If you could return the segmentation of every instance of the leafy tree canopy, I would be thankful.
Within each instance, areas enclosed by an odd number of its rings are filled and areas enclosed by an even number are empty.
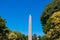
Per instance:
[[[42,15],[41,16],[41,20],[43,25],[47,23],[46,22],[49,18],[54,12],[60,11],[60,0],[53,0],[52,2],[47,5]]]

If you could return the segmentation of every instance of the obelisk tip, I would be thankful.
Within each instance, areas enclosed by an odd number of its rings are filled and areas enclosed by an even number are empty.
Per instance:
[[[31,17],[31,14],[29,14],[29,17]]]

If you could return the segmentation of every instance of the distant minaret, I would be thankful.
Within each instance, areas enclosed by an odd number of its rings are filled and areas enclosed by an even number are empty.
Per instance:
[[[28,30],[28,40],[32,40],[32,17],[30,13],[29,17],[29,21]]]

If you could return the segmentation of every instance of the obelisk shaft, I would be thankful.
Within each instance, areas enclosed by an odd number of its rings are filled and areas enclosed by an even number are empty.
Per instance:
[[[29,15],[29,23],[28,34],[28,40],[32,40],[32,17],[33,16]]]

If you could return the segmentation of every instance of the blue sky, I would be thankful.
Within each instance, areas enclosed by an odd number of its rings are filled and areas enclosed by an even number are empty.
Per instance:
[[[49,2],[51,2],[51,0],[0,0],[0,16],[2,16],[5,20],[6,18],[7,23],[7,27],[12,30],[15,31],[13,30],[18,31],[26,35],[28,34],[28,18],[30,13],[32,16],[32,29],[33,35],[35,32],[35,34],[43,36],[41,35],[45,35],[44,34],[42,30],[42,27],[40,19],[40,15],[41,15],[44,9]]]

